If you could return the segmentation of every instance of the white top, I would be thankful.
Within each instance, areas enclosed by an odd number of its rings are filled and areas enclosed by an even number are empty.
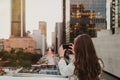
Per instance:
[[[58,64],[60,71],[61,75],[65,76],[69,76],[73,75],[74,69],[75,67],[73,63],[72,62],[67,65],[65,61],[66,60],[60,60],[58,63]]]
[[[69,58],[69,62],[68,66],[65,60],[65,59],[60,60],[58,63],[58,64],[60,71],[61,75],[65,76],[69,76],[73,75],[75,67],[73,63],[74,57],[74,55],[69,55],[70,60]]]
[[[70,62],[68,65],[66,63],[64,59],[62,59],[58,62],[58,66],[59,66],[60,72],[62,76],[68,76],[69,77],[69,80],[77,80],[77,77],[74,75],[74,69],[75,69],[75,66],[74,66],[73,62]],[[101,75],[99,75],[99,78]],[[99,63],[100,63],[100,60]],[[101,65],[101,64],[100,64]],[[101,67],[102,67],[102,66]],[[102,73],[102,72],[101,72]]]
[[[71,62],[67,65],[64,59],[62,61],[61,59],[58,63],[58,67],[59,65],[60,72],[62,76],[68,76],[69,80],[75,80],[75,76],[73,75],[75,67],[73,63]]]

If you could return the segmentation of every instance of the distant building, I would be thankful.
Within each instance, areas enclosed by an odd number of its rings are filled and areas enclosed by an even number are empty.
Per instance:
[[[33,32],[30,36],[36,41],[36,49],[42,49],[42,36],[40,30],[33,30]]]
[[[11,20],[12,18],[11,23],[11,36],[14,37],[21,37],[26,36],[25,25],[25,1],[27,0],[12,0],[12,5],[11,10],[12,8],[11,13],[12,11]]]
[[[55,50],[56,40],[56,33],[54,32],[52,32],[52,46]]]
[[[112,0],[111,5],[111,29],[113,34],[115,34],[115,33],[118,29],[117,28],[120,28],[120,0]],[[120,29],[119,29],[119,30],[120,30]]]
[[[0,51],[3,50],[3,45],[4,39],[0,39]]]
[[[72,42],[73,42],[74,38],[78,35],[83,33],[87,33],[88,34],[92,37],[96,37],[97,35],[96,31],[103,29],[107,29],[106,20],[106,0],[88,0],[90,1],[82,0],[63,0],[63,28],[66,29],[62,32],[64,33],[63,36],[65,36],[65,43]],[[83,25],[82,20],[84,23],[85,24],[87,25]],[[86,27],[81,27],[81,25],[84,26]]]
[[[41,30],[33,30],[33,31],[32,35],[30,35],[33,39],[34,40],[36,41],[36,48],[35,46],[36,51],[41,51],[40,52],[40,54],[44,55],[46,47],[47,47],[46,43],[46,39],[45,35],[41,33]],[[37,52],[37,53],[38,53],[39,52]]]
[[[47,25],[45,21],[39,21],[39,30],[41,31],[41,35],[42,33],[46,38],[46,36],[47,28],[46,30],[47,26]]]
[[[118,0],[118,27],[120,27],[120,0]]]
[[[47,31],[47,23],[44,21],[39,21],[39,29],[41,33],[42,37],[41,36],[42,42],[42,54],[44,55],[45,54],[45,50],[47,47],[47,33],[46,35]]]
[[[45,55],[46,45],[46,38],[42,33],[42,38],[41,36],[42,42],[42,50],[41,48],[42,55]]]
[[[64,39],[63,34],[63,26],[62,22],[57,22],[56,25],[55,29],[56,37],[56,42],[55,40],[56,44],[55,47],[56,45],[55,50],[57,53],[58,49],[62,43],[63,39]]]
[[[63,25],[63,29],[62,34],[63,32],[62,36],[63,38],[62,43],[66,43],[66,20],[67,16],[66,13],[67,15],[66,6],[70,6],[65,4],[70,0],[62,0],[63,2],[62,8],[63,10],[62,17],[63,15],[62,25],[63,23],[62,27]],[[68,7],[68,9],[69,9],[69,8]],[[70,11],[69,10],[69,12],[70,12]]]
[[[25,51],[30,52],[34,52],[36,46],[36,42],[30,37],[20,37],[18,38],[15,37],[11,38],[4,40],[3,44],[4,46],[4,50],[6,51],[10,51],[12,49],[23,49]]]

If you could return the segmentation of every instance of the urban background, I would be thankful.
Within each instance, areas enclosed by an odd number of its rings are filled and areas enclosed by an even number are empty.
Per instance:
[[[95,45],[96,50],[99,57],[102,58],[105,66],[104,71],[118,78],[120,78],[120,57],[120,28],[120,0],[63,0],[61,1],[62,5],[61,4],[62,10],[62,21],[60,22],[56,22],[55,25],[55,31],[50,34],[52,34],[51,39],[51,45],[48,45],[47,40],[47,29],[47,22],[42,20],[35,24],[38,24],[38,29],[34,30],[33,30],[32,34],[30,31],[26,31],[26,7],[25,0],[11,0],[11,5],[12,3],[11,10],[11,32],[9,38],[5,39],[0,39],[0,52],[1,66],[24,66],[31,66],[29,65],[36,63],[44,54],[45,56],[45,51],[48,47],[52,47],[55,51],[56,55],[58,53],[58,49],[61,44],[73,43],[74,38],[78,35],[84,33],[90,35]],[[2,25],[0,25],[0,29],[2,29]],[[2,62],[7,61],[6,63],[2,63]],[[10,63],[13,62],[15,63]]]

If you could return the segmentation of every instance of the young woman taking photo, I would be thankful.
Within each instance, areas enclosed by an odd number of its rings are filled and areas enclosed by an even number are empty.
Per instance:
[[[70,45],[71,49],[68,50],[70,50],[74,53],[75,57],[72,62],[71,62],[67,65],[64,59],[64,55],[65,49],[63,49],[62,44],[60,47],[58,53],[59,51],[60,61],[58,63],[58,64],[60,71],[61,75],[66,76],[70,77],[69,78],[69,80],[100,80],[101,78],[102,67],[100,63],[102,63],[103,64],[101,59],[98,58],[96,52],[95,48],[94,47],[93,43],[90,36],[86,34],[81,34],[83,35],[79,35],[74,39],[74,43],[71,47]]]

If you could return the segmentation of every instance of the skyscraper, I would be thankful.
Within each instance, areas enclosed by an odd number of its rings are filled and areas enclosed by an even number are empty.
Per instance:
[[[120,0],[118,0],[118,27],[120,27]]]
[[[68,43],[69,42],[73,42],[74,38],[78,35],[83,33],[87,33],[88,34],[92,37],[96,37],[97,35],[96,31],[103,29],[106,29],[107,28],[106,21],[106,0],[66,0],[62,3],[67,5],[65,5],[65,10],[63,7],[63,13],[64,11],[63,16],[64,14],[63,19],[65,15],[65,20],[63,20],[65,23],[63,25],[65,24],[66,33],[66,37],[65,37]],[[68,15],[70,16],[69,27],[68,26],[66,23],[67,23],[66,20],[67,22],[66,17],[67,19]],[[70,3],[68,6],[67,2],[70,1]],[[68,9],[70,14],[66,14],[68,13]]]
[[[63,2],[62,9],[63,7],[63,23],[62,21],[63,25],[63,38],[62,43],[66,43],[66,0],[62,0]]]
[[[42,21],[39,21],[39,29],[41,30],[41,34],[43,34],[46,38],[46,22]]]
[[[106,0],[71,0],[71,4],[78,4],[76,5],[81,4],[83,4],[86,11],[87,10],[91,10],[95,12],[94,14],[95,16],[93,19],[95,23],[97,29],[106,29]]]
[[[111,26],[112,32],[113,34],[117,31],[114,31],[118,29],[116,28],[120,28],[120,0],[112,0],[111,7]]]
[[[73,42],[74,39],[77,35],[85,33],[90,35],[91,37],[95,37],[96,35],[96,30],[95,23],[93,19],[95,16],[95,11],[93,10],[86,10],[84,4],[80,3],[82,4],[71,4],[70,7],[70,42]]]
[[[11,7],[12,9],[11,14],[12,12],[11,19],[12,19],[11,22],[11,36],[16,37],[22,37],[26,36],[25,25],[25,0],[12,0],[12,7]]]

